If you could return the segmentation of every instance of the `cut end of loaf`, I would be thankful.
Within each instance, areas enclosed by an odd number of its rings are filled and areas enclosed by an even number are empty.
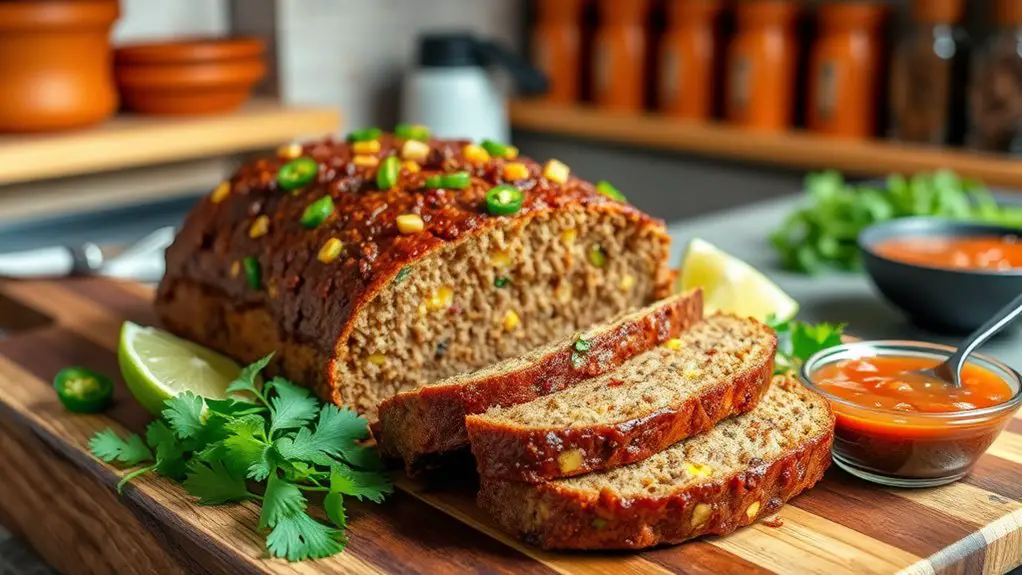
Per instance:
[[[362,308],[336,357],[347,359],[335,363],[335,402],[352,405],[373,419],[378,402],[396,393],[521,354],[590,325],[660,298],[668,288],[668,273],[665,265],[669,241],[662,228],[615,210],[596,210],[579,206],[508,221],[506,227],[497,227],[444,247],[404,269]]]
[[[711,430],[678,443],[644,461],[608,471],[533,485],[484,478],[478,501],[505,528],[525,540],[545,548],[582,549],[641,548],[666,543],[675,543],[705,534],[726,534],[776,511],[786,501],[815,484],[829,465],[834,419],[826,400],[805,388],[790,376],[779,376],[755,410],[720,423]]]

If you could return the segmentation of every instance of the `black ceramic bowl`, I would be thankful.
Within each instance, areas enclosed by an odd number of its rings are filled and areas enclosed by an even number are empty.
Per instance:
[[[977,328],[1022,291],[1022,268],[1003,271],[969,270],[931,267],[891,260],[877,254],[872,248],[880,242],[900,237],[964,237],[1014,235],[1022,235],[1022,231],[997,225],[962,222],[926,217],[918,217],[894,220],[873,225],[860,233],[859,242],[866,269],[874,284],[884,297],[908,314],[914,323],[924,328],[940,332],[961,333]]]

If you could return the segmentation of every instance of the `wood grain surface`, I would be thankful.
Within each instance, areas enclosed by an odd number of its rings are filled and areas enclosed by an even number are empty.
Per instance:
[[[907,144],[881,140],[861,140],[827,137],[800,130],[779,133],[753,132],[718,122],[696,122],[673,119],[651,113],[608,112],[585,106],[565,106],[525,100],[510,102],[509,113],[512,125],[517,129],[582,138],[613,144],[623,144],[780,166],[798,170],[813,169],[835,169],[859,176],[885,176],[890,173],[907,173],[949,169],[992,185],[1014,188],[1022,187],[1022,168],[1016,158],[1008,155]]]
[[[118,497],[113,488],[122,472],[89,456],[85,445],[92,433],[105,427],[141,431],[148,418],[119,381],[114,408],[101,415],[73,415],[63,410],[48,383],[61,367],[74,364],[117,375],[115,351],[120,323],[126,319],[152,325],[149,288],[97,278],[56,282],[0,282],[0,364],[0,521],[24,537],[46,560],[64,573],[484,573],[610,575],[685,573],[708,574],[817,573],[827,575],[887,573],[1003,573],[1022,563],[1022,430],[1017,425],[1002,434],[971,475],[957,484],[925,490],[883,489],[857,480],[833,468],[821,483],[780,510],[781,527],[756,524],[726,537],[710,537],[685,544],[637,553],[552,553],[527,546],[506,536],[475,506],[473,486],[462,482],[446,489],[430,489],[395,475],[399,491],[383,505],[350,503],[349,546],[343,554],[325,560],[292,564],[265,556],[264,535],[256,529],[257,509],[249,504],[199,508],[180,487],[160,477],[147,477],[133,483]]]

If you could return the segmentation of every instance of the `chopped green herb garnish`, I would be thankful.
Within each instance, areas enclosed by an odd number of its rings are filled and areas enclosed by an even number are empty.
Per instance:
[[[573,367],[577,369],[581,368],[585,363],[586,357],[591,348],[591,341],[582,338],[581,335],[578,335],[572,346],[573,350],[571,354],[571,362]]]
[[[261,289],[262,285],[262,281],[261,266],[258,260],[254,255],[243,258],[242,263],[246,277],[246,282],[251,289]]]
[[[588,352],[591,348],[591,341],[579,338],[574,342],[573,346],[576,351],[581,352]]]
[[[117,490],[133,478],[151,471],[179,481],[200,505],[217,505],[248,500],[261,502],[259,528],[266,532],[266,545],[270,555],[296,561],[330,556],[344,550],[346,521],[343,501],[345,497],[378,502],[394,490],[374,448],[361,445],[368,436],[367,422],[349,409],[321,403],[307,390],[279,377],[259,386],[255,383],[258,373],[268,364],[269,356],[246,368],[228,388],[228,393],[244,392],[252,401],[237,399],[204,399],[188,391],[166,401],[162,419],[151,422],[144,438],[134,433],[124,439],[110,428],[96,433],[88,443],[93,455],[106,462],[136,468],[124,476]],[[308,492],[324,493],[323,505],[331,525],[320,522],[308,513]],[[249,481],[266,482],[262,496],[249,490]]]
[[[815,353],[842,343],[842,336],[845,324],[837,324],[825,323],[814,324],[798,321],[777,322],[772,316],[767,318],[766,323],[778,333],[779,344],[775,364],[775,374],[781,374],[796,370]]]
[[[510,282],[509,278],[501,276],[494,279],[494,286],[498,288],[503,288],[507,286]]]
[[[398,272],[395,277],[395,282],[402,282],[411,272],[410,266],[403,266]]]
[[[311,229],[316,227],[323,223],[334,211],[334,204],[331,196],[325,195],[307,206],[303,213],[300,222],[303,227]]]
[[[363,129],[354,131],[348,134],[348,142],[360,142],[376,140],[380,137],[382,133],[380,129],[373,127]]]
[[[597,244],[592,246],[588,252],[588,260],[594,267],[601,268],[605,266],[607,262],[607,256],[604,249],[601,245]]]

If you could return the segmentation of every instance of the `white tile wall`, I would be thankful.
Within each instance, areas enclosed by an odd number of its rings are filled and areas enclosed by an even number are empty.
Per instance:
[[[228,31],[229,27],[226,8],[226,0],[121,0],[121,16],[114,29],[114,40],[118,43],[165,38],[186,35],[199,35],[220,34]]]
[[[413,63],[418,33],[430,30],[468,29],[479,35],[497,39],[511,46],[518,44],[523,0],[276,0],[276,34],[280,94],[289,102],[325,104],[339,107],[344,114],[346,128],[370,125],[391,126],[396,116],[401,74]],[[246,0],[235,0],[235,6],[246,6]]]

